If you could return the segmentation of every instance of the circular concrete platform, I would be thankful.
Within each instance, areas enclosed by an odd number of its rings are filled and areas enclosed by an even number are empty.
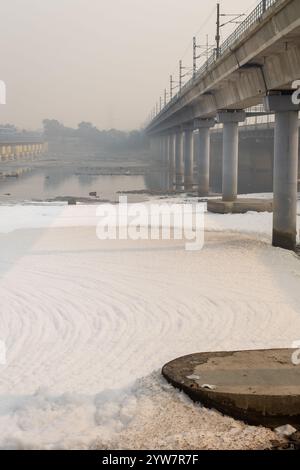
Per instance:
[[[296,350],[272,350],[208,353],[201,353],[187,356],[174,360],[163,367],[162,374],[171,384],[183,391],[194,400],[210,408],[214,408],[223,413],[251,424],[262,425],[273,428],[285,424],[292,424],[300,429],[300,367],[293,364],[292,357]]]

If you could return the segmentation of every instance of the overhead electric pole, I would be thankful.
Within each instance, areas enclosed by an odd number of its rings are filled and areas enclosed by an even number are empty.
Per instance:
[[[183,69],[182,60],[180,60],[179,63],[179,92],[180,92],[182,88],[183,74]]]
[[[206,59],[208,63],[209,57],[209,37],[207,33],[206,38]]]
[[[195,78],[197,69],[197,48],[196,37],[193,37],[193,78]]]
[[[197,42],[196,37],[193,37],[193,78],[197,77],[196,76],[197,70],[197,60],[203,57],[205,57],[208,62],[210,50],[214,48],[214,45],[210,45],[209,42],[209,38],[207,34],[206,37],[206,44],[201,45],[197,44]],[[200,53],[196,52],[200,49]]]
[[[221,51],[221,47],[220,43],[221,37],[220,31],[221,33],[221,28],[228,25],[229,24],[239,24],[241,23],[240,18],[246,15],[244,14],[221,14],[220,8],[220,4],[218,2],[217,5],[217,19],[216,26],[217,24],[216,31],[216,58],[220,57]],[[221,24],[221,17],[231,17],[231,19],[230,19],[224,23]],[[263,7],[265,7],[267,2],[263,2]]]
[[[220,33],[220,15],[221,17],[220,10],[220,5],[221,4],[217,3],[217,19],[216,26],[217,24],[216,35],[216,57],[218,58],[220,54],[220,38],[221,40]]]

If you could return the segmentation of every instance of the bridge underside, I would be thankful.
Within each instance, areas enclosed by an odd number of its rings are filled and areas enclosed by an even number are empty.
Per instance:
[[[300,0],[277,0],[224,53],[184,87],[177,97],[170,102],[147,127],[146,132],[159,143],[151,147],[156,152],[158,147],[164,161],[174,173],[177,189],[190,189],[194,186],[193,169],[193,162],[196,155],[198,163],[197,185],[200,197],[208,195],[210,186],[209,177],[210,153],[210,130],[216,122],[223,125],[223,163],[222,176],[223,202],[230,203],[236,201],[238,194],[238,163],[239,123],[244,121],[247,115],[244,110],[258,104],[264,104],[266,113],[275,113],[274,151],[274,194],[273,245],[295,250],[297,237],[297,197],[299,133],[298,120],[300,107],[292,99],[292,83],[300,78]],[[192,137],[197,144],[192,145]]]

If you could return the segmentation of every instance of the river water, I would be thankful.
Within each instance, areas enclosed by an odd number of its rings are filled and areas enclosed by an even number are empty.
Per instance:
[[[139,160],[136,156],[129,156],[98,157],[49,155],[35,160],[20,161],[0,163],[0,204],[28,201],[43,201],[54,200],[58,198],[90,198],[90,193],[96,193],[100,199],[113,201],[117,200],[120,192],[149,190],[150,191],[162,191],[167,189],[166,179],[160,170],[149,166],[147,160],[143,159]],[[134,200],[141,199],[141,195],[129,195],[129,199]]]

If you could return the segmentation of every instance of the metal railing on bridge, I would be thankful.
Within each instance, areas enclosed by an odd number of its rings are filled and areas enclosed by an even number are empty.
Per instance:
[[[266,11],[268,9],[275,4],[279,0],[262,0],[258,5],[250,14],[234,31],[225,41],[220,47],[220,53],[221,55],[229,49],[231,45],[245,33],[256,21],[260,20]]]
[[[171,107],[177,100],[198,78],[206,73],[208,69],[228,51],[235,42],[257,22],[261,21],[262,18],[266,12],[270,8],[280,0],[262,0],[257,6],[250,14],[233,32],[221,45],[217,55],[216,50],[214,52],[208,59],[197,71],[194,77],[189,80],[181,89],[157,115],[154,119],[158,117],[165,111]]]

